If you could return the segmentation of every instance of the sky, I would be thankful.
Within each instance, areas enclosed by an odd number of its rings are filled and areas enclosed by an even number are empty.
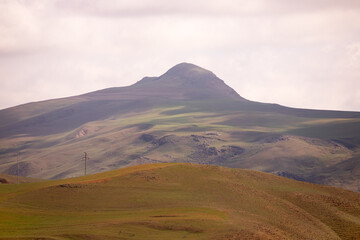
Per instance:
[[[0,109],[30,102],[77,95],[105,88],[131,85],[146,76],[159,76],[176,64],[183,62],[192,63],[212,71],[243,97],[255,101],[273,103],[300,108],[344,110],[360,111],[360,0],[354,0],[208,0],[21,0],[0,0]]]

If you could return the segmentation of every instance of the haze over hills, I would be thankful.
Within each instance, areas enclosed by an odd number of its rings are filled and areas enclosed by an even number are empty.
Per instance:
[[[193,164],[175,163],[163,163],[129,167],[83,177],[24,184],[0,184],[0,239],[119,239],[212,239],[216,240],[245,239],[356,239],[360,237],[360,194],[342,189],[306,183],[254,171]]]
[[[260,103],[247,100],[240,96],[213,73],[192,64],[182,63],[175,66],[159,77],[146,77],[133,85],[127,87],[111,88],[73,97],[26,104],[0,111],[0,171],[9,174],[16,174],[17,170],[14,154],[21,152],[20,172],[21,176],[52,179],[79,176],[83,174],[82,153],[86,151],[90,156],[88,170],[93,173],[109,170],[125,166],[147,163],[170,162],[190,162],[260,170],[300,180],[344,187],[356,191],[360,191],[360,112],[329,111],[296,109],[273,104]]]

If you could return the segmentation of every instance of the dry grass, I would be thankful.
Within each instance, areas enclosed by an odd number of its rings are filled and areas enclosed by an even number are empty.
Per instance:
[[[0,185],[0,237],[7,238],[29,239],[33,237],[42,237],[46,239],[256,239],[355,239],[360,237],[360,194],[335,188],[299,182],[259,172],[247,170],[238,170],[212,166],[189,164],[175,164],[167,163],[136,166],[79,178],[17,185]]]

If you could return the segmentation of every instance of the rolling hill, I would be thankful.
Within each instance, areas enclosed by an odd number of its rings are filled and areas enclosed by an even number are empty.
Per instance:
[[[137,166],[76,178],[21,184],[0,184],[0,239],[151,239],[214,239],[218,240],[241,239],[358,239],[360,235],[360,194],[337,188],[301,182],[256,171],[225,168],[216,166],[178,163],[164,163]]]
[[[78,96],[26,104],[6,109],[0,111],[0,172],[16,175],[17,169],[15,155],[20,152],[20,175],[26,177],[54,179],[82,176],[84,171],[82,157],[83,152],[89,153],[88,172],[95,173],[127,166],[150,163],[177,162],[188,162],[258,170],[300,180],[342,187],[360,192],[360,112],[326,111],[288,108],[283,106],[249,101],[240,96],[213,73],[190,63],[182,63],[175,66],[159,77],[146,77],[131,86],[106,89]]]

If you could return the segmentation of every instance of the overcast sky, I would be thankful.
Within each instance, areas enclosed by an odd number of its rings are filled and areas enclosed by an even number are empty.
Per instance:
[[[90,0],[0,0],[0,109],[29,102],[75,95],[110,87],[126,86],[134,83],[145,76],[158,76],[179,62],[190,62],[212,71],[242,96],[250,100],[273,103],[294,107],[321,109],[360,110],[360,0],[354,0],[202,0],[108,0],[104,1]]]

